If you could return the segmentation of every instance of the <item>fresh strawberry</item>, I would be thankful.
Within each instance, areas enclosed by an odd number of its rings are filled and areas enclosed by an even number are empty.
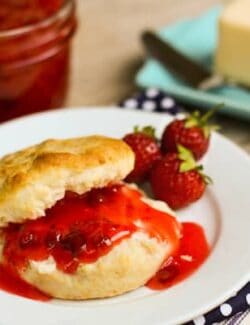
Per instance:
[[[164,200],[171,208],[176,209],[181,208],[199,199],[202,195],[206,187],[206,184],[210,182],[210,179],[202,173],[202,166],[197,166],[194,158],[191,152],[181,145],[177,145],[178,153],[168,153],[159,161],[155,164],[151,172],[150,181],[153,193],[156,199]]]
[[[131,147],[135,154],[135,165],[133,170],[128,176],[126,180],[130,182],[142,182],[146,180],[152,167],[155,162],[161,158],[161,154],[160,149],[154,134],[154,130],[152,127],[148,126],[141,130],[137,127],[135,127],[134,133],[129,133],[122,139]]]
[[[203,116],[197,111],[192,114],[188,117],[184,119],[180,120],[175,120],[168,125],[165,129],[162,137],[162,141],[161,148],[163,152],[177,152],[177,144],[180,144],[192,151],[192,152],[196,159],[200,159],[204,155],[208,149],[210,138],[211,131],[219,128],[214,125],[207,125],[208,120],[221,105],[218,106],[210,110],[205,114]]]

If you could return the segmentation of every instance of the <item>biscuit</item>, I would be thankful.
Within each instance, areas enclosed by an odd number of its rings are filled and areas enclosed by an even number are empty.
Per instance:
[[[0,234],[0,261],[4,264],[12,261],[3,259],[3,248],[5,244],[5,233],[3,228],[10,223],[23,223],[28,220],[36,219],[45,215],[48,208],[54,206],[56,202],[64,197],[66,190],[82,194],[94,188],[100,188],[123,180],[134,167],[134,153],[123,141],[99,136],[92,136],[65,140],[48,140],[42,143],[6,156],[0,160],[0,226],[2,230]],[[52,256],[45,260],[39,261],[29,259],[24,267],[15,269],[22,279],[52,297],[63,299],[76,300],[111,297],[133,290],[145,284],[157,271],[166,258],[171,255],[176,248],[176,242],[181,236],[179,224],[176,220],[176,226],[168,230],[174,235],[165,240],[152,236],[140,227],[129,237],[122,240],[107,253],[91,263],[80,262],[74,273],[67,273],[60,270]],[[148,199],[145,195],[139,199],[154,208],[174,216],[165,203]]]
[[[122,180],[133,169],[134,163],[134,155],[132,151],[123,141],[100,136],[85,137],[62,140],[56,140],[52,139],[30,147],[4,157],[0,160],[0,227],[4,227],[11,223],[21,223],[28,219],[35,219],[45,215],[45,210],[53,206],[56,202],[64,197],[65,191],[70,191],[82,194],[93,188],[103,187],[111,183]]]

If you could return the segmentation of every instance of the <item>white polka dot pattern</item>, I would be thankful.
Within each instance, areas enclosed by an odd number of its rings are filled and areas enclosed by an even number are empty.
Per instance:
[[[161,103],[161,104],[164,109],[168,109],[174,105],[174,101],[173,99],[169,97],[164,97]]]
[[[124,107],[129,108],[136,108],[137,106],[137,101],[134,99],[129,99],[124,102]]]
[[[194,324],[197,325],[205,325],[205,323],[206,321],[204,316],[200,316],[195,319],[194,320]]]
[[[222,315],[227,316],[229,316],[232,312],[232,307],[227,303],[225,303],[220,306],[220,310],[222,314]]]
[[[154,111],[156,107],[156,105],[154,101],[148,101],[150,100],[146,101],[142,104],[144,105],[141,107],[146,111]]]
[[[149,98],[153,98],[159,95],[159,90],[155,88],[149,88],[146,92],[146,96]]]

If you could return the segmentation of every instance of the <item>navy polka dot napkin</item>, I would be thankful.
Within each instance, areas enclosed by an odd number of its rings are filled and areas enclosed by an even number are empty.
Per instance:
[[[228,300],[213,310],[204,315],[201,315],[195,319],[185,324],[186,325],[217,325],[221,324],[226,325],[239,325],[250,312],[250,281],[249,283]],[[173,116],[182,116],[186,113],[182,106],[177,103],[173,98],[164,92],[154,88],[150,88],[141,93],[123,101],[119,106],[123,109],[136,109],[144,111],[159,112],[169,114]]]
[[[184,111],[183,110],[180,105],[178,105],[174,99],[165,93],[154,88],[149,88],[144,92],[137,95],[122,102],[120,106],[125,109],[136,109],[146,111],[158,112],[167,113],[171,115],[176,115]]]

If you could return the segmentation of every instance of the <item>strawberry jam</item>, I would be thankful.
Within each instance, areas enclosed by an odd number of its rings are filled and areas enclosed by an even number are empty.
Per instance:
[[[64,0],[5,0],[1,0],[0,5],[0,30],[8,30],[29,25],[36,23],[56,13],[63,4]]]
[[[40,261],[46,260],[49,256],[53,257],[57,265],[57,268],[67,273],[74,273],[80,263],[93,263],[100,257],[106,254],[117,244],[122,240],[129,237],[138,229],[145,231],[150,235],[169,242],[174,252],[178,246],[180,233],[180,227],[175,218],[165,213],[154,209],[140,199],[141,193],[124,185],[117,185],[101,189],[93,190],[83,195],[79,195],[72,193],[67,193],[64,199],[57,202],[55,206],[46,211],[46,216],[35,220],[27,221],[21,225],[15,224],[11,224],[8,228],[4,230],[6,240],[4,250],[4,258],[8,265],[18,270],[25,269],[29,260]],[[141,224],[137,224],[139,220]]]
[[[167,259],[163,264],[161,268],[152,279],[148,282],[147,286],[152,289],[159,290],[168,288],[181,281],[186,278],[199,268],[200,265],[205,261],[209,254],[209,247],[202,227],[194,223],[183,223],[182,236],[180,242],[180,246],[177,252],[172,256]]]
[[[76,25],[74,0],[1,0],[0,5],[0,116],[0,121],[4,121],[19,116],[48,109],[62,107],[67,94],[70,65],[70,58],[71,46],[70,41],[74,33]]]
[[[56,203],[53,207],[47,210],[45,216],[34,220],[29,220],[22,224],[10,224],[3,232],[5,239],[3,251],[3,264],[0,268],[0,288],[10,292],[34,299],[45,300],[49,298],[27,284],[20,279],[19,273],[25,270],[30,260],[37,261],[43,261],[52,256],[58,269],[69,274],[74,274],[80,263],[94,263],[99,258],[109,253],[111,249],[125,239],[130,237],[136,231],[146,232],[150,236],[169,243],[172,257],[167,260],[161,269],[147,285],[153,289],[163,289],[183,279],[197,269],[208,255],[208,246],[202,229],[197,225],[189,223],[184,223],[182,228],[181,224],[177,222],[175,218],[166,213],[155,209],[142,200],[142,194],[137,190],[122,184],[117,184],[100,189],[96,189],[82,195],[67,192],[64,198]]]

